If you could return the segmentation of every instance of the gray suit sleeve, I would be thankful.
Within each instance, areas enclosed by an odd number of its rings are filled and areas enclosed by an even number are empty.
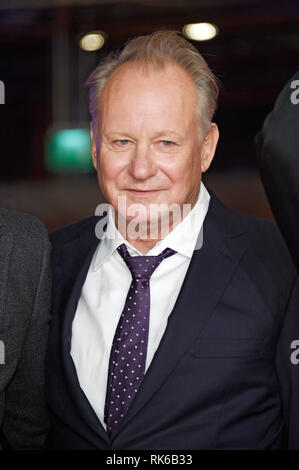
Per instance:
[[[2,433],[12,449],[27,449],[42,448],[48,427],[48,421],[44,386],[45,382],[44,366],[48,335],[51,301],[51,281],[50,258],[51,250],[47,232],[42,223],[32,217],[33,224],[31,231],[15,242],[14,255],[12,260],[13,270],[19,280],[15,283],[19,291],[21,308],[24,311],[29,309],[30,313],[24,335],[21,352],[16,370],[6,390],[5,397],[6,404],[4,418],[2,425]]]

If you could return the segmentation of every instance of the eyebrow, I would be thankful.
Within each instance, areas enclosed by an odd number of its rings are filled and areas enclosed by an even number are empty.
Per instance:
[[[181,135],[175,131],[169,130],[161,130],[163,131],[158,131],[154,133],[154,137],[158,137],[164,135],[172,135],[179,138],[181,137]]]
[[[154,132],[153,137],[155,138],[161,136],[167,135],[171,135],[179,138],[182,137],[180,134],[175,131],[169,130],[161,130],[163,131],[158,131]],[[104,132],[103,131],[103,135],[108,135],[112,137],[124,136],[125,135],[129,137],[130,137],[131,134],[129,132],[118,130],[120,131],[113,130],[112,131]]]

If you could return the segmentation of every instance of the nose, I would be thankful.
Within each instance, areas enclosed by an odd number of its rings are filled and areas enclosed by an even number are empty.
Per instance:
[[[129,166],[129,171],[134,178],[140,180],[146,180],[152,176],[156,173],[156,165],[152,157],[151,152],[150,146],[145,143],[137,143],[131,158]]]

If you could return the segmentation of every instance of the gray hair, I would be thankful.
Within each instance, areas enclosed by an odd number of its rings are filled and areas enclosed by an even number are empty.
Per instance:
[[[192,80],[196,88],[199,99],[198,103],[199,119],[201,126],[199,132],[202,139],[209,128],[216,109],[219,92],[219,84],[218,80],[209,67],[205,60],[195,47],[181,36],[179,31],[169,31],[157,31],[151,34],[137,37],[127,42],[124,48],[120,51],[114,51],[101,61],[96,68],[92,71],[85,84],[89,89],[89,110],[91,117],[91,122],[94,135],[97,135],[98,123],[98,107],[103,89],[106,83],[114,71],[121,65],[128,62],[146,65],[156,65],[161,68],[168,62],[173,62],[180,66],[185,70]]]

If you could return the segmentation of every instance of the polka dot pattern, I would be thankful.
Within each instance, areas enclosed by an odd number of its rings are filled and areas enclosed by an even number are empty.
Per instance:
[[[164,259],[176,253],[173,249],[167,248],[157,256],[130,256],[125,244],[121,244],[117,249],[127,265],[132,275],[132,280],[113,340],[110,357],[105,407],[105,419],[108,435],[112,432],[113,428],[120,422],[128,409],[142,381],[144,375],[146,359],[149,325],[150,303],[150,278],[153,272]]]

